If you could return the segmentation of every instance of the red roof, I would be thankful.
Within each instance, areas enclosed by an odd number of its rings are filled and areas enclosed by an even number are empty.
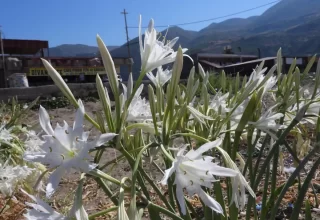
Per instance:
[[[49,41],[33,40],[29,40],[9,39],[3,39],[3,43],[4,51],[5,54],[13,54],[11,55],[18,54],[22,54],[27,55],[25,54],[33,55],[39,52],[41,49],[48,48],[49,43],[47,42]]]

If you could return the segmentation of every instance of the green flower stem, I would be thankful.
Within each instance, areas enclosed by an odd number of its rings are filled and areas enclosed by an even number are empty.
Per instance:
[[[86,112],[84,116],[94,127],[96,127],[100,132],[101,130],[101,129],[98,123],[93,120]]]
[[[150,201],[151,201],[151,198],[148,191],[147,187],[145,186],[145,182],[140,172],[138,172],[137,181],[138,179],[139,185],[140,186],[142,190],[145,195],[146,198]]]
[[[138,167],[141,160],[142,155],[144,151],[145,151],[149,148],[155,146],[153,145],[157,145],[154,143],[152,143],[146,146],[140,151],[135,159],[136,159],[132,170],[132,184],[133,186],[131,188],[131,199],[134,201],[136,201],[136,187],[134,186],[136,182],[138,171]],[[134,213],[136,209],[136,203],[134,202],[132,203],[131,204],[129,210],[130,210],[129,213]],[[144,187],[144,184],[141,179],[140,185],[142,186],[143,185]]]
[[[89,174],[95,177],[101,178],[113,183],[120,186],[120,181],[105,173],[100,170],[95,169],[91,171],[90,170]]]
[[[277,178],[277,174],[278,164],[280,152],[280,146],[277,146],[275,149],[273,159],[272,175],[271,178],[271,193],[269,201],[272,205],[273,204],[275,197],[276,186]],[[280,120],[280,124],[283,124],[284,122],[284,118],[283,116]],[[282,135],[281,134],[281,131],[279,131],[277,135],[278,136]],[[286,140],[284,139],[283,139],[282,142]],[[285,113],[286,112],[282,113],[285,114]]]
[[[201,220],[200,216],[198,214],[191,203],[189,202],[191,201],[187,201],[189,200],[185,198],[185,201],[189,209],[190,209],[194,216],[196,220]]]
[[[266,134],[268,135],[265,137],[261,147],[260,150],[258,157],[256,161],[255,167],[254,170],[254,176],[256,176],[256,174],[257,174],[261,159],[263,155],[264,150],[267,145],[269,140],[270,140],[270,135]],[[253,179],[251,180],[252,184],[254,183],[255,179]]]
[[[261,220],[265,220],[267,216],[267,214],[269,207],[267,205],[267,200],[268,194],[267,194],[269,183],[270,169],[270,165],[269,167],[268,165],[265,173],[266,173],[265,179],[262,199],[262,205],[261,216]]]
[[[275,151],[283,141],[287,135],[300,121],[305,113],[305,112],[307,108],[306,107],[300,110],[300,111],[290,124],[282,133],[270,151],[261,167],[260,171],[257,176],[253,185],[252,191],[256,191],[263,176],[265,172],[265,171],[269,165],[270,162],[272,157],[273,157]],[[248,202],[248,204],[251,204],[253,199],[254,198],[249,197]]]
[[[281,203],[282,199],[290,186],[291,186],[295,179],[299,174],[302,169],[305,165],[310,159],[310,158],[314,156],[314,154],[320,150],[320,143],[318,142],[317,141],[316,145],[308,155],[301,161],[299,165],[291,175],[287,181],[286,185],[285,185],[281,191],[280,195],[279,195],[277,200],[275,203],[274,207],[279,207],[280,203]],[[273,209],[272,211],[271,209],[271,220],[273,216],[274,218],[277,210]]]
[[[246,165],[249,171],[249,175],[251,181],[252,178],[252,180],[254,179],[253,172],[252,161],[253,157],[254,145],[252,145],[253,133],[254,129],[253,128],[249,128],[248,131],[248,144],[247,142],[248,146],[248,156],[247,161],[245,167]],[[246,171],[246,169],[245,168],[244,171],[244,175]],[[251,185],[252,187],[252,182]]]
[[[197,140],[205,143],[209,142],[209,140],[207,139],[192,133],[177,133],[173,135],[171,135],[171,139],[172,139],[178,136],[188,137],[193,138]]]
[[[223,210],[223,214],[224,213],[226,217],[225,217],[221,215],[221,219],[223,220],[227,220],[227,213],[226,211],[225,204],[222,191],[220,181],[216,182],[214,182],[214,190],[217,202],[219,202]]]
[[[138,166],[138,170],[141,174],[147,181],[155,191],[167,207],[169,209],[173,211],[175,211],[174,210],[168,202],[166,198],[162,193],[160,189],[158,188],[154,182],[144,170],[141,166]],[[122,151],[123,153],[126,157],[130,164],[131,163],[135,163],[135,159],[122,147]]]
[[[114,204],[114,205],[118,205],[118,200],[115,196],[114,198],[114,195],[110,189],[106,184],[101,178],[94,178],[95,180],[102,189],[111,200]]]
[[[164,172],[155,161],[152,161],[152,163],[158,171],[164,175]]]
[[[161,143],[161,147],[160,145],[162,151],[166,157],[168,159],[172,162],[175,160],[167,151]]]
[[[106,167],[110,165],[115,163],[116,165],[117,161],[121,160],[126,156],[122,155],[117,156],[115,159],[114,159],[110,161],[109,161],[98,169],[102,170]],[[139,148],[134,149],[130,151],[127,152],[129,153],[133,153],[141,150],[143,147],[139,147]]]
[[[114,207],[109,208],[93,214],[88,216],[89,220],[93,220],[97,217],[102,216],[110,212],[115,211],[119,208],[116,206],[112,206]]]
[[[175,207],[175,200],[176,196],[174,192],[176,187],[177,186],[174,186],[173,182],[173,178],[169,178],[167,182],[168,186],[168,191],[169,201],[171,205],[171,207]],[[179,211],[180,213],[180,208]]]
[[[151,202],[148,205],[149,208],[151,206],[153,209],[166,215],[169,217],[170,217],[174,220],[185,220],[181,218],[182,217],[177,216],[175,212],[172,212],[162,207]]]

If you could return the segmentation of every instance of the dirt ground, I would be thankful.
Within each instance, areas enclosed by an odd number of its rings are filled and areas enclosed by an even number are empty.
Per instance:
[[[58,211],[63,214],[67,214],[73,203],[73,195],[76,189],[80,174],[77,172],[73,172],[65,176],[60,183],[60,186],[58,190],[54,195],[49,204]],[[114,206],[111,200],[105,194],[102,189],[98,187],[97,183],[92,179],[88,179],[85,184],[83,190],[83,198],[84,206],[89,215],[109,208]],[[28,199],[19,193],[15,196],[18,200],[14,199],[10,200],[11,208],[8,209],[0,215],[0,220],[5,220],[22,219],[21,216],[26,207],[23,203]],[[71,125],[73,123],[76,109],[69,105],[68,107],[48,110],[54,128],[57,122],[62,123],[64,119]],[[109,166],[105,169],[103,171],[120,180],[124,177],[131,177],[130,167],[129,164],[123,161],[118,161],[117,165],[113,166]],[[143,166],[147,172],[156,183],[160,181],[163,175],[153,166],[148,163],[146,160]],[[106,149],[102,157],[100,164],[101,165],[116,158],[120,153],[113,149]],[[297,185],[294,185],[285,196],[283,203],[284,206],[295,201],[297,197]],[[90,116],[94,117],[93,113],[102,109],[99,103],[89,101],[85,103],[85,110]],[[32,124],[38,121],[38,111],[31,111],[27,117],[25,124]],[[100,134],[88,121],[85,121],[85,129],[90,131],[90,138],[94,138]],[[320,202],[320,170],[313,180],[313,185],[318,186],[317,191],[317,198]],[[278,173],[279,186],[285,182],[289,176],[287,173]],[[115,219],[116,215],[115,211],[103,216],[94,218],[98,220],[107,219]],[[316,199],[309,189],[306,197],[314,208]],[[292,165],[293,161],[289,154],[284,152],[285,163],[286,167]],[[201,206],[197,198],[190,198],[192,203],[196,206]],[[118,186],[110,185],[109,186],[113,193],[119,192]],[[3,207],[5,199],[0,197],[0,207]],[[315,212],[313,214],[314,219],[320,219],[320,215]],[[150,219],[145,211],[144,215],[144,219]],[[310,161],[307,166],[311,167],[314,161]],[[44,193],[37,195],[44,199]],[[40,131],[40,127],[36,127],[36,131]],[[261,199],[258,195],[257,197],[257,202]],[[150,195],[154,194],[150,188]],[[225,187],[227,186],[222,182],[222,186]],[[291,212],[285,209],[281,211]],[[278,219],[287,219],[281,217]],[[158,204],[162,204],[160,200]],[[241,219],[241,214],[238,218]],[[302,214],[300,219],[303,219]],[[262,186],[259,190],[262,190]]]

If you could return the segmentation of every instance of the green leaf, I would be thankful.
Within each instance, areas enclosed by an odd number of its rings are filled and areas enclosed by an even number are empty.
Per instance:
[[[277,77],[279,80],[282,72],[283,59],[282,61],[282,49],[280,48],[277,53],[277,73],[278,77]],[[278,81],[278,85],[280,85],[280,81]]]
[[[140,129],[145,132],[152,134],[155,134],[155,128],[152,124],[146,123],[134,123],[136,124],[131,124],[126,127],[126,131],[129,131],[135,129]]]
[[[305,180],[300,190],[299,189],[298,197],[295,203],[295,204],[290,220],[298,220],[299,218],[300,209],[301,209],[305,196],[307,192],[312,179],[320,164],[320,159],[319,157],[315,163],[314,163]],[[317,144],[315,147],[315,149],[319,150],[320,146]],[[301,171],[301,168],[300,169]]]
[[[309,200],[306,200],[305,203],[305,220],[312,220],[311,210],[311,206],[310,205]]]
[[[133,90],[133,82],[132,73],[130,73],[129,76],[127,86],[127,98],[128,100],[131,95]]]
[[[74,106],[78,107],[78,103],[75,98],[73,94],[61,76],[52,66],[47,60],[41,58],[42,62],[46,69],[49,75],[52,79],[56,85],[61,91],[68,99]]]
[[[295,57],[291,65],[290,66],[288,73],[289,74],[293,74],[294,69],[295,71],[296,65],[296,59]]]
[[[126,212],[124,204],[124,196],[125,192],[124,187],[123,187],[125,183],[128,179],[128,177],[125,177],[121,180],[121,184],[119,196],[119,203],[117,216],[117,220],[130,220]],[[133,188],[135,188],[134,186]]]
[[[296,100],[297,106],[299,106],[300,92],[300,78],[301,72],[300,74],[300,69],[297,67],[295,71],[295,84]]]
[[[317,93],[317,89],[319,88],[320,82],[320,60],[319,58],[317,67],[316,72],[316,77],[314,87],[314,89],[311,99],[315,99],[313,98],[315,97]]]
[[[205,120],[214,120],[209,116],[207,116],[203,114],[191,106],[189,105],[188,104],[187,108],[196,120],[200,123],[204,124],[206,123]]]
[[[194,65],[190,71],[187,84],[187,92],[186,96],[189,103],[190,102],[194,96],[193,94],[192,96],[193,91],[194,81],[195,68]]]
[[[82,191],[84,179],[84,175],[82,173],[82,176],[78,185],[75,195],[75,199],[73,208],[71,209],[74,213],[76,217],[77,220],[89,220],[88,215],[84,208],[82,204],[82,197],[83,189]]]
[[[232,159],[235,159],[238,148],[239,143],[241,135],[245,127],[249,121],[250,120],[252,120],[252,114],[255,110],[257,106],[258,102],[258,100],[260,100],[261,95],[261,91],[258,96],[256,93],[253,93],[253,94],[246,108],[243,113],[243,114],[235,131],[235,135],[233,148],[232,155]]]
[[[157,113],[156,110],[156,106],[154,92],[153,87],[150,85],[148,85],[148,94],[150,106],[151,111],[152,115],[153,122],[155,134],[158,134],[158,128],[156,114]],[[160,101],[158,96],[157,98],[157,103],[161,103],[161,99]],[[161,106],[160,109],[158,109],[159,114],[161,114]]]
[[[129,216],[135,216],[136,212],[136,187],[133,187],[135,186],[138,172],[139,163],[140,163],[143,152],[147,150],[148,148],[158,146],[156,143],[151,143],[143,148],[139,153],[136,158],[132,172],[132,185],[134,185],[131,188],[131,201],[129,211]],[[132,219],[131,217],[130,219]]]
[[[89,216],[89,220],[93,220],[97,218],[96,217],[102,216],[110,212],[112,212],[118,209],[118,208],[117,206],[113,206],[113,207],[97,212]]]
[[[112,91],[115,97],[119,95],[119,84],[117,78],[117,73],[114,64],[113,60],[106,46],[103,41],[100,37],[101,36],[97,35],[97,42],[101,56],[107,75]]]
[[[310,60],[307,65],[303,73],[303,76],[306,76],[309,72],[313,65],[316,59],[316,55],[314,55]]]
[[[169,217],[170,217],[174,220],[183,220],[182,218],[177,215],[177,214],[170,211],[162,207],[151,202],[150,202],[148,206],[149,207],[151,206],[153,210],[158,211],[156,212],[160,212],[168,216]]]
[[[96,118],[97,122],[99,125],[102,133],[106,133],[106,128],[104,120],[101,113],[100,112],[96,112]]]
[[[120,185],[120,181],[107,174],[100,170],[96,169],[92,170],[89,173],[90,175],[100,178],[104,179],[117,185]]]

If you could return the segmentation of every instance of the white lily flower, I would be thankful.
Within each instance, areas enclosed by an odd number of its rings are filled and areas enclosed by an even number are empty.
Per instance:
[[[310,104],[306,112],[307,115],[311,115],[314,117],[303,118],[303,120],[299,123],[303,124],[309,122],[307,123],[315,124],[317,123],[319,111],[320,109],[320,101],[318,101]],[[296,103],[294,106],[290,107],[287,111],[287,112],[285,120],[287,124],[290,124],[291,120],[294,118],[297,113],[298,109],[298,105]],[[299,109],[300,109],[307,104],[308,101],[301,101],[299,104]]]
[[[306,112],[306,114],[311,114],[317,116],[319,115],[320,106],[320,102],[315,102],[311,104],[310,104]]]
[[[29,194],[25,191],[21,189],[21,191],[34,201],[36,203],[32,203],[26,202],[26,206],[27,205],[33,208],[31,209],[27,209],[27,213],[23,215],[28,220],[41,220],[45,219],[50,220],[69,220],[73,219],[73,217],[78,220],[87,220],[88,216],[81,203],[76,202],[77,196],[75,196],[75,200],[72,208],[69,212],[68,216],[65,216],[61,214],[56,211],[49,205],[41,199]],[[83,215],[79,215],[77,212],[81,209]]]
[[[147,76],[149,79],[154,85],[155,86],[159,86],[161,87],[167,82],[171,79],[172,75],[172,70],[166,69],[167,70],[163,70],[161,66],[157,68],[157,72],[155,77],[152,72],[147,73]]]
[[[210,108],[216,111],[218,111],[218,110],[221,105],[222,109],[226,109],[226,102],[229,95],[229,93],[223,94],[223,96],[221,92],[220,92],[216,94],[211,101],[210,106]]]
[[[271,130],[275,132],[277,132],[279,128],[280,129],[284,128],[284,126],[277,124],[276,121],[277,120],[284,116],[282,113],[272,113],[272,109],[263,114],[256,122],[248,122],[248,124],[250,124],[254,126],[256,128],[266,133],[267,133],[274,138],[276,138],[275,134],[273,134],[273,133],[269,131]]]
[[[75,121],[72,128],[65,121],[63,127],[58,124],[54,131],[51,125],[49,116],[46,110],[41,105],[39,112],[40,125],[47,135],[43,135],[44,142],[40,147],[41,151],[35,152],[25,152],[24,159],[28,161],[37,162],[47,165],[51,168],[56,168],[56,170],[50,175],[46,189],[47,198],[51,196],[57,188],[62,176],[73,168],[82,172],[88,172],[95,168],[97,164],[92,164],[89,162],[91,158],[89,152],[89,150],[101,145],[114,138],[117,135],[112,133],[107,134],[103,134],[95,140],[90,142],[87,141],[90,132],[83,132],[84,107],[80,99],[78,102],[79,107],[77,111]]]
[[[12,166],[6,164],[6,163],[3,165],[0,164],[0,193],[7,196],[11,196],[13,193],[16,187],[19,183],[25,182],[25,179],[35,170],[26,166]]]
[[[213,176],[235,177],[238,173],[231,169],[219,166],[212,162],[213,157],[207,156],[202,156],[203,153],[221,144],[223,140],[219,139],[218,140],[205,144],[196,150],[191,149],[188,153],[184,154],[186,147],[182,148],[178,153],[175,160],[172,165],[170,169],[165,170],[165,174],[161,182],[163,184],[167,184],[168,179],[175,171],[176,194],[183,214],[186,214],[186,209],[184,199],[184,194],[183,190],[185,189],[189,195],[198,194],[198,195],[204,203],[205,205],[209,207],[213,210],[218,213],[223,213],[223,210],[220,204],[214,199],[207,194],[201,187],[202,186],[209,187],[210,189],[212,182],[218,181]]]
[[[222,112],[221,112],[223,117],[225,117],[230,114],[231,111],[230,119],[231,125],[230,129],[233,130],[237,127],[239,122],[240,122],[242,116],[248,104],[249,100],[249,98],[245,100],[240,104],[240,105],[235,108],[236,107],[231,107],[227,108],[226,105],[222,104],[220,107]]]
[[[36,131],[28,131],[27,134],[28,138],[27,139],[24,143],[25,145],[26,151],[33,152],[38,152],[40,150],[40,146],[44,143],[44,141],[40,139],[40,137],[34,132]]]
[[[11,140],[13,138],[10,132],[10,130],[8,130],[5,128],[5,124],[3,125],[1,125],[0,128],[0,142],[2,141],[6,141],[6,142]]]
[[[140,96],[143,90],[144,85],[142,84],[137,90],[129,106],[128,111],[128,115],[126,121],[130,122],[135,121],[143,121],[150,120],[152,119],[152,115],[150,105],[148,101]],[[123,104],[124,104],[127,99],[127,87],[123,84],[122,83],[123,89],[123,93],[124,99]],[[123,108],[125,106],[121,107]]]
[[[141,25],[141,17],[140,15],[139,30],[139,40],[141,60],[141,68],[142,72],[148,73],[161,66],[174,62],[177,54],[172,48],[178,40],[179,38],[177,37],[171,40],[169,43],[165,44],[161,41],[157,41],[157,33],[154,27],[154,22],[152,18],[149,23],[148,28],[145,33],[144,42],[142,42]],[[188,49],[182,49],[183,54]]]
[[[265,68],[260,71],[254,70],[253,71],[250,76],[248,81],[245,86],[246,88],[249,84],[254,83],[258,86],[264,79],[265,78],[264,73],[266,72],[267,68]]]
[[[271,90],[276,84],[277,82],[277,77],[275,76],[270,77],[266,82],[265,82],[263,94],[265,94]]]
[[[27,205],[33,208],[31,209],[27,209],[27,213],[23,216],[28,220],[40,220],[44,219],[53,220],[65,220],[69,219],[65,216],[55,211],[52,207],[42,200],[41,199],[29,194],[25,191],[21,189],[21,191],[34,201],[36,203],[32,203],[26,202],[26,206]]]

